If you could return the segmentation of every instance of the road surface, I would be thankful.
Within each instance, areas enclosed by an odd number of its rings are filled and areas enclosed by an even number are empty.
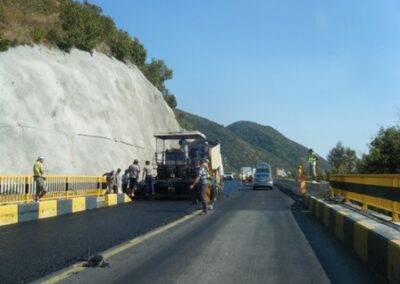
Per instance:
[[[317,222],[305,208],[280,191],[276,189],[272,191],[263,191],[241,190],[228,197],[206,216],[197,216],[164,232],[107,259],[110,267],[98,268],[88,268],[66,279],[61,283],[239,283],[383,283],[381,279],[356,258],[354,254],[347,252],[322,225]]]

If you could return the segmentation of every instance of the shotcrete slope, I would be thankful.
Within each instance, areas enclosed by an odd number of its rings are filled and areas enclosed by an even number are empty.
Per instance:
[[[152,135],[156,132],[177,131],[181,129],[176,120],[173,112],[164,101],[161,94],[143,75],[135,66],[125,64],[96,51],[92,54],[73,49],[70,54],[40,46],[21,46],[0,54],[0,174],[31,174],[32,166],[38,155],[43,155],[46,160],[45,166],[49,174],[98,175],[117,167],[126,168],[136,157],[143,164],[144,160],[152,159],[155,148],[155,141]]]

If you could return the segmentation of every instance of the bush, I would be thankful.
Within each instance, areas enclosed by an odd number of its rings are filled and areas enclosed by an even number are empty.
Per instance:
[[[3,37],[4,36],[0,34],[0,52],[7,51],[8,49],[11,45],[11,41]]]
[[[57,28],[52,28],[54,29],[50,29],[47,33],[46,38],[49,42],[53,43],[58,46],[61,50],[63,50],[69,53],[73,46],[73,42],[62,30]]]
[[[144,67],[147,55],[147,51],[137,38],[134,38],[134,40],[131,40],[131,44],[129,52],[129,57],[130,61],[136,65],[140,68]]]
[[[102,41],[108,44],[109,44],[111,40],[114,36],[117,31],[117,29],[113,20],[113,19],[107,16],[100,16],[98,20],[99,22],[99,26],[101,31],[99,41]]]
[[[34,28],[31,32],[31,34],[32,38],[35,43],[39,43],[43,41],[46,37],[47,33],[45,29],[39,28]]]
[[[24,0],[9,0],[4,4],[9,5],[11,5],[8,3],[12,2],[14,7],[19,7],[17,8],[27,15],[30,14],[34,14],[41,13],[39,14],[49,15],[53,14],[56,10],[58,6],[58,2],[67,1],[72,1],[70,0],[33,0],[35,1],[29,0],[30,1]]]
[[[122,30],[118,30],[113,37],[110,42],[110,48],[113,56],[115,57],[119,60],[123,61],[129,57],[131,46],[131,39],[128,33]]]
[[[171,108],[174,109],[177,107],[177,102],[175,96],[171,93],[169,93],[171,92],[167,89],[166,88],[163,94],[163,97],[164,99]]]
[[[100,17],[101,9],[94,5],[88,4],[86,1],[83,5],[73,2],[66,5],[60,14],[60,19],[62,28],[65,35],[63,38],[67,46],[71,45],[83,50],[91,52],[96,45],[101,35],[101,24]]]

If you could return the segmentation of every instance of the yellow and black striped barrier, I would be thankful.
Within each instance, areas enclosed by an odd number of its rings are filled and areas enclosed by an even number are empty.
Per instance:
[[[400,174],[377,174],[375,175],[332,175],[330,181],[330,185],[332,189],[332,194],[335,196],[340,196],[344,197],[346,202],[355,201],[361,205],[364,210],[366,210],[372,207],[373,209],[377,208],[391,213],[393,221],[400,221]]]
[[[358,216],[344,209],[339,205],[333,205],[308,194],[304,196],[304,201],[306,205],[315,217],[350,250],[355,252],[360,259],[371,267],[391,283],[400,283],[400,233],[397,231],[389,231],[387,227],[371,220],[367,217],[360,215]]]
[[[106,181],[104,177],[98,176],[47,176],[45,182],[47,193],[42,199],[43,200],[65,199],[77,197],[94,196],[100,197],[105,195]],[[24,175],[19,176],[15,175],[0,175],[0,205],[32,202],[35,197],[36,187],[32,176]]]
[[[93,209],[111,206],[124,203],[131,202],[131,199],[125,194],[107,194],[100,203],[97,196],[74,197],[67,199],[48,200],[37,202],[13,204],[0,206],[0,226],[36,220],[48,218],[62,215],[75,213]]]
[[[390,283],[400,283],[400,232],[394,228],[378,222],[365,215],[357,213],[339,204],[330,203],[327,199],[314,196],[309,194],[301,195],[298,191],[298,182],[291,180],[277,180],[276,183],[281,189],[287,190],[303,198],[303,202],[311,213],[322,224],[348,249],[353,252],[364,262],[381,275]],[[363,180],[357,179],[358,183],[364,182],[364,187],[368,187],[371,184],[388,186],[392,185],[394,189],[389,190],[396,190],[396,186],[399,175],[377,175],[373,176],[363,176]],[[314,184],[317,190],[325,191],[326,183]],[[350,176],[346,176],[346,181],[350,181]],[[338,181],[338,176],[334,176],[334,180]]]
[[[0,175],[0,226],[5,225],[41,219],[93,209],[103,207],[111,206],[132,201],[126,194],[106,194],[106,178],[99,176],[46,176],[46,188],[47,192],[40,202],[33,202],[36,190],[36,186],[32,176]]]

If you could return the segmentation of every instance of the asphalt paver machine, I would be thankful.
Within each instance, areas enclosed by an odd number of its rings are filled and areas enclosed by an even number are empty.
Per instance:
[[[209,166],[213,177],[210,181],[209,190],[207,196],[209,202],[216,199],[222,189],[223,168],[220,147],[220,143],[208,140],[204,134],[198,131],[186,131],[184,132],[179,132],[159,133],[153,136],[156,138],[156,152],[154,156],[153,164],[157,169],[157,175],[155,181],[155,192],[156,198],[160,198],[164,197],[178,199],[193,199],[193,193],[189,188],[196,176],[197,168],[202,158],[209,159]]]

